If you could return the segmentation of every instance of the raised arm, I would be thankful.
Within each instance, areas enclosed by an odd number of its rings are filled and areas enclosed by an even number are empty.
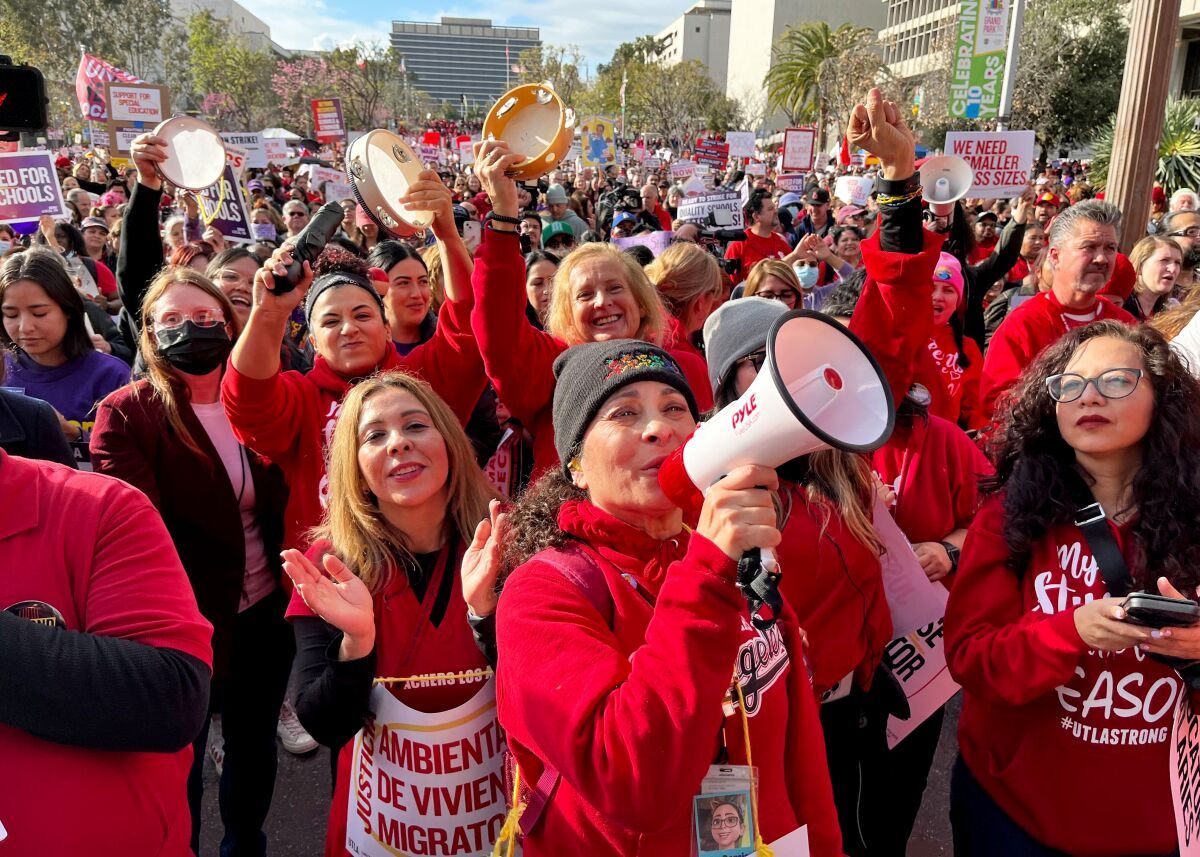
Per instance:
[[[135,352],[142,325],[141,312],[142,300],[150,284],[165,262],[159,227],[158,212],[162,194],[162,180],[157,173],[156,164],[166,159],[166,145],[162,138],[149,133],[137,136],[131,144],[131,154],[138,172],[138,179],[123,217],[116,274],[118,295],[122,304],[122,332],[128,344]]]

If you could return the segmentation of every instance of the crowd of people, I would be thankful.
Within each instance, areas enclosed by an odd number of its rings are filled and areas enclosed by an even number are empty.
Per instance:
[[[812,172],[802,192],[732,168],[713,183],[744,192],[744,231],[679,219],[685,191],[662,170],[557,170],[533,185],[509,177],[523,158],[497,139],[476,144],[471,168],[427,168],[396,204],[433,218],[429,230],[389,230],[349,199],[340,230],[287,289],[294,243],[326,196],[303,169],[251,171],[246,185],[256,243],[231,243],[157,170],[166,142],[142,133],[123,172],[96,158],[59,162],[69,219],[44,218],[30,235],[0,224],[0,569],[0,759],[0,851],[24,854],[198,855],[205,765],[218,769],[222,856],[287,853],[262,832],[274,799],[278,752],[331,751],[326,854],[663,855],[785,853],[800,834],[817,857],[901,857],[909,846],[947,711],[924,712],[894,747],[888,723],[915,716],[887,652],[896,635],[885,580],[885,524],[903,534],[928,583],[949,592],[940,641],[963,698],[949,805],[957,856],[1165,857],[1179,852],[1169,754],[1175,710],[1200,710],[1200,621],[1158,626],[1128,606],[1130,592],[1185,600],[1200,596],[1200,287],[1200,213],[1194,191],[1156,195],[1154,220],[1127,257],[1118,251],[1122,212],[1090,189],[1085,164],[1049,165],[1017,199],[962,199],[940,216],[924,205],[914,137],[899,108],[872,89],[850,117],[848,142],[871,155],[874,192],[864,207],[833,198],[834,170]],[[844,324],[877,361],[895,408],[895,430],[872,453],[823,448],[776,467],[739,465],[706,490],[699,511],[679,509],[659,483],[662,465],[712,415],[739,400],[768,363],[772,325],[798,309]],[[753,621],[738,572],[746,552],[773,549],[783,603],[772,625]],[[667,247],[632,240],[667,232]]]

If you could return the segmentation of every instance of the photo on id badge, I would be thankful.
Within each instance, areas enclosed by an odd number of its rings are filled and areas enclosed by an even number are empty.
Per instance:
[[[694,813],[697,850],[700,857],[743,857],[754,853],[754,823],[750,813],[750,795],[747,791],[702,794],[694,798]]]

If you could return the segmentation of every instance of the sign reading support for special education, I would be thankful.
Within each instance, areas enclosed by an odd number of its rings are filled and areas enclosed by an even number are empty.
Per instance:
[[[343,141],[346,136],[340,97],[339,98],[313,99],[311,103],[314,121],[314,133],[316,140],[320,143]]]
[[[54,155],[47,151],[27,151],[0,154],[0,222],[9,223],[35,222],[42,216],[65,217],[65,206],[54,163]]]
[[[170,91],[164,86],[107,81],[105,85],[105,97],[108,109],[107,129],[110,137],[111,150],[114,155],[125,155],[129,153],[132,140],[141,134],[151,131],[159,124],[170,116]]]
[[[973,119],[994,119],[998,116],[1005,59],[1009,10],[1007,0],[961,0],[960,4],[950,88],[949,116]]]
[[[1035,132],[1031,130],[1001,132],[969,132],[951,131],[946,134],[945,153],[965,159],[974,172],[974,180],[968,195],[973,197],[1000,198],[1017,196],[1029,186],[1034,162]]]
[[[242,132],[222,132],[221,136],[226,143],[243,149],[246,153],[245,166],[252,169],[265,169],[268,165],[267,157],[262,138],[260,133]]]
[[[784,142],[781,163],[781,168],[785,171],[796,171],[807,172],[813,169],[816,144],[816,131],[812,128],[790,128],[785,130]]]
[[[707,223],[709,214],[716,211],[728,211],[733,219],[727,228],[739,229],[744,227],[741,193],[734,191],[702,194],[682,200],[678,209],[678,218],[686,222]]]

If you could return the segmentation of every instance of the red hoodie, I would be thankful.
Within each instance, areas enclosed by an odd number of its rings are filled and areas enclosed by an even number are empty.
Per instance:
[[[526,316],[527,297],[524,287],[524,264],[517,235],[484,229],[483,240],[475,257],[472,281],[476,303],[470,319],[487,374],[494,387],[498,398],[532,435],[534,454],[534,479],[558,463],[552,419],[552,404],[555,382],[553,362],[569,346],[562,339],[532,326]],[[663,345],[676,360],[687,379],[701,411],[711,409],[713,402],[704,360],[686,349]]]
[[[1007,316],[997,329],[989,344],[984,362],[981,386],[983,419],[991,421],[999,397],[1017,380],[1023,370],[1044,350],[1067,332],[1097,320],[1115,320],[1130,324],[1137,323],[1131,314],[1108,300],[1098,298],[1094,308],[1084,313],[1067,312],[1052,291],[1040,293],[1023,302]]]
[[[253,379],[238,372],[230,360],[222,382],[222,401],[235,434],[241,443],[276,462],[284,471],[290,490],[285,521],[284,548],[306,549],[308,545],[307,531],[320,522],[328,488],[325,470],[326,453],[342,398],[357,379],[350,380],[336,373],[319,354],[310,373],[281,372],[268,379]],[[376,370],[402,369],[415,373],[430,383],[464,425],[486,385],[482,363],[469,328],[470,300],[444,302],[439,313],[439,322],[434,336],[402,357],[390,346]]]
[[[945,617],[947,665],[965,692],[958,734],[963,759],[989,796],[1025,831],[1045,846],[1085,857],[1170,853],[1178,846],[1168,772],[1169,743],[1174,707],[1183,686],[1177,672],[1132,648],[1115,653],[1090,651],[1077,632],[1073,617],[1075,606],[1109,595],[1083,535],[1072,523],[1055,526],[1034,546],[1031,559],[1019,575],[1006,565],[1012,553],[1005,542],[1003,500],[999,496],[985,501],[970,529]],[[1128,528],[1110,525],[1132,570],[1136,568]]]
[[[657,540],[585,502],[570,502],[560,510],[559,527],[582,541],[602,572],[613,603],[611,627],[582,590],[554,565],[554,551],[542,552],[515,570],[505,583],[497,614],[499,713],[524,779],[534,783],[548,760],[563,777],[524,846],[524,855],[611,854],[626,857],[690,857],[695,840],[691,837],[693,799],[723,742],[730,764],[745,764],[741,713],[725,717],[721,706],[735,667],[745,696],[753,758],[760,775],[760,820],[764,841],[771,842],[807,822],[813,856],[841,857],[841,839],[825,760],[823,738],[794,613],[787,607],[773,629],[760,633],[750,626],[745,600],[735,585],[736,564],[706,538],[685,533],[666,541]]]
[[[967,336],[963,337],[963,351],[970,364],[964,369],[959,366],[959,349],[952,329],[948,323],[934,329],[928,348],[930,356],[940,372],[945,396],[930,406],[931,413],[957,424],[964,424],[968,430],[981,428],[986,422],[980,409],[979,390],[983,364],[983,356],[974,340]]]

